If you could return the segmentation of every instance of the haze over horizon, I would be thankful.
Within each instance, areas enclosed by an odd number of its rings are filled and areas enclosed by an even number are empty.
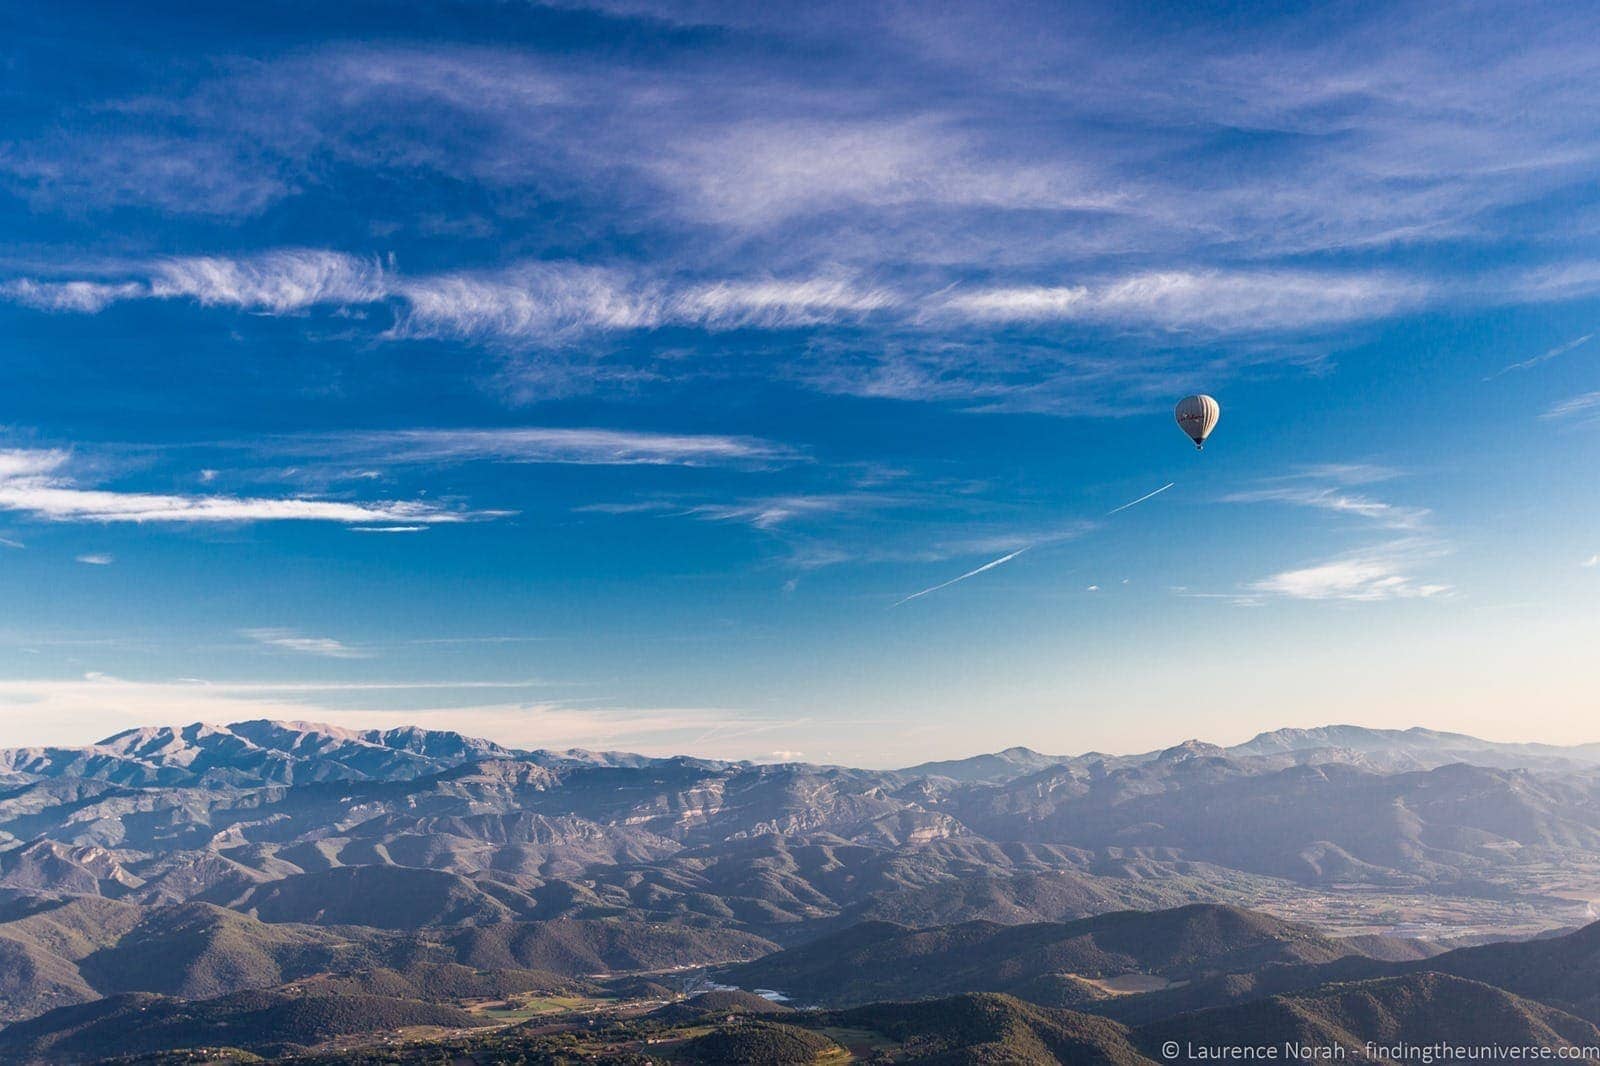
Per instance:
[[[1368,733],[1362,740],[1382,746],[1409,739],[1430,743],[1460,740],[1498,750],[1530,749],[1600,761],[1600,740],[1566,745],[1553,745],[1503,738],[1478,737],[1457,732],[1414,727],[1399,729],[1365,727],[1344,723],[1329,723],[1310,727],[1286,727],[1223,741],[1201,736],[1179,737],[1150,749],[1110,751],[1094,749],[1040,751],[1025,744],[998,744],[986,749],[943,753],[915,764],[921,766],[1012,755],[1071,760],[1098,755],[1125,758],[1175,751],[1195,744],[1228,750],[1249,748],[1253,741],[1288,742],[1309,751],[1309,739],[1285,734]],[[163,734],[177,741],[197,727],[226,733],[240,725],[263,725],[370,742],[380,739],[375,735],[427,728],[410,723],[383,723],[359,722],[349,725],[304,720],[254,719],[244,722],[202,721],[131,726],[109,736],[59,745],[20,745],[0,751],[49,747],[68,750],[151,745]],[[606,755],[640,755],[652,758],[710,759],[702,752],[663,747],[658,750],[636,751],[553,747],[536,743],[521,743],[504,736],[480,736],[447,729],[468,741],[485,741],[512,751],[546,750],[591,751]],[[795,753],[777,752],[740,761],[757,763],[816,763]],[[916,768],[910,764],[870,761],[833,764],[866,770],[885,771]],[[173,758],[173,751],[154,746],[164,760]],[[1328,738],[1330,746],[1340,746],[1337,738]]]
[[[288,5],[224,13],[156,3],[62,25],[45,9],[7,11],[0,217],[0,746],[85,743],[130,726],[275,717],[366,728],[411,723],[514,744],[888,766],[1004,749],[1131,752],[1334,722],[1560,744],[1593,742],[1600,528],[1595,421],[1600,414],[1600,46],[1586,5],[1416,5],[1279,13],[1177,5],[1138,13],[1020,3],[984,13],[819,3],[801,10],[635,0],[545,7],[436,3],[401,12]],[[1171,421],[1174,401],[1193,391],[1219,399],[1221,426],[1198,455]]]

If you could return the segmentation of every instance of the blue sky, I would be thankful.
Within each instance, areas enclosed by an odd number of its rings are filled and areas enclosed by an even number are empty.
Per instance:
[[[158,5],[7,5],[0,27],[0,744],[83,743],[129,724],[271,715],[361,725],[413,721],[524,743],[893,765],[1021,743],[1049,751],[1140,750],[1194,735],[1227,742],[1282,724],[1422,725],[1517,739],[1592,741],[1600,557],[1595,421],[1600,415],[1600,28],[1589,5],[762,5],[622,0],[590,4],[277,5],[225,14]],[[1217,396],[1223,421],[1203,455],[1171,423],[1172,403],[1193,390]]]

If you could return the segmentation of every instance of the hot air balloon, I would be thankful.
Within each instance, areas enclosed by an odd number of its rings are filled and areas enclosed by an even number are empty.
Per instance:
[[[1216,400],[1207,394],[1186,396],[1176,406],[1175,415],[1178,425],[1194,442],[1197,450],[1202,450],[1206,440],[1214,429],[1220,417],[1220,407]]]

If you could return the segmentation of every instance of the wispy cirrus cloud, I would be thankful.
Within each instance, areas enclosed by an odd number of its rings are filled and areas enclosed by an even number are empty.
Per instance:
[[[117,302],[139,300],[191,300],[200,305],[282,315],[317,307],[348,308],[392,301],[397,313],[383,337],[446,339],[480,343],[553,342],[589,334],[683,326],[712,330],[797,328],[851,320],[904,305],[904,295],[836,272],[794,277],[750,276],[704,280],[670,279],[634,269],[574,262],[515,264],[490,271],[411,276],[381,262],[326,249],[287,249],[241,257],[201,256],[167,258],[133,266],[120,277],[59,279],[17,278],[0,284],[0,297],[43,311],[97,314]]]
[[[1548,407],[1540,417],[1551,420],[1557,420],[1600,415],[1600,390],[1577,395],[1555,403]]]
[[[630,280],[606,268],[539,264],[484,275],[455,274],[404,282],[397,289],[407,302],[389,335],[404,338],[445,338],[478,342],[560,338],[586,332],[653,328],[661,322],[658,294],[631,286]]]
[[[1530,369],[1556,359],[1586,344],[1597,335],[1591,332],[1555,346],[1534,357],[1510,364],[1493,374],[1485,377],[1484,381],[1489,381],[1508,373]]]
[[[953,115],[934,113],[907,117],[817,116],[752,116],[721,126],[696,125],[646,162],[651,173],[673,192],[683,211],[723,225],[768,227],[800,216],[863,206],[876,209],[913,207],[1077,211],[1116,210],[1127,206],[1129,196],[1105,183],[1095,169],[1073,160],[996,156],[997,145],[968,128]]]
[[[761,530],[772,530],[801,518],[838,514],[846,511],[881,506],[885,501],[878,497],[865,494],[845,495],[793,495],[772,497],[732,503],[709,503],[693,505],[682,511],[688,515],[709,521],[742,523]]]
[[[699,466],[755,466],[800,461],[804,453],[780,443],[755,437],[711,434],[683,434],[598,428],[538,427],[507,427],[501,428],[413,429],[312,435],[253,442],[248,447],[277,455],[364,465],[450,464],[480,461],[533,464]]]
[[[21,278],[0,284],[0,297],[33,309],[54,312],[98,313],[115,302],[139,298],[148,294],[148,287],[138,282],[110,283],[78,280],[57,282]]]
[[[154,209],[168,214],[234,219],[255,216],[295,192],[296,184],[281,172],[293,169],[230,136],[195,136],[195,132],[172,129],[128,130],[88,130],[64,129],[46,141],[8,145],[0,151],[0,174],[37,206],[46,208],[76,201],[102,211],[123,207]]]
[[[1278,503],[1310,508],[1363,519],[1389,529],[1416,531],[1427,525],[1431,512],[1426,508],[1392,503],[1352,490],[1351,486],[1365,485],[1398,477],[1399,473],[1387,467],[1358,463],[1354,464],[1324,464],[1308,467],[1286,476],[1270,478],[1259,488],[1232,493],[1222,497],[1225,503]]]
[[[656,232],[692,223],[759,240],[761,258],[852,254],[858,261],[912,255],[985,264],[998,252],[1049,258],[1083,232],[1100,233],[1107,249],[1182,255],[1202,250],[1244,251],[1251,257],[1499,234],[1510,228],[1558,230],[1553,220],[1496,218],[1494,213],[1593,178],[1594,55],[1575,44],[1591,26],[1576,10],[1504,21],[1489,34],[1453,4],[1284,17],[1218,31],[1198,18],[1155,35],[1132,13],[1104,13],[1065,32],[1048,5],[1007,4],[1005,13],[876,9],[871,16],[821,3],[806,17],[775,21],[702,9],[634,22],[639,6],[607,12],[656,46],[633,51],[573,49],[556,56],[531,46],[547,13],[532,7],[508,13],[504,46],[470,46],[386,25],[385,45],[317,42],[254,62],[219,62],[99,104],[97,123],[71,112],[15,137],[0,166],[44,204],[137,205],[174,213],[257,212],[274,202],[347,196],[327,163],[368,175],[429,174],[491,192],[534,191],[579,199],[607,223],[644,219]],[[701,19],[724,28],[714,51],[669,28]]]
[[[68,473],[72,453],[58,449],[0,449],[0,509],[52,522],[127,523],[202,523],[282,521],[320,521],[345,524],[404,523],[427,525],[461,522],[496,516],[502,512],[455,510],[435,504],[416,501],[375,501],[359,502],[297,496],[279,498],[208,495],[167,494],[83,487]]]
[[[1384,275],[1315,274],[1302,271],[1203,272],[1175,271],[1138,274],[1080,285],[1003,287],[954,292],[944,299],[942,312],[989,322],[1082,321],[1143,324],[1160,328],[1234,331],[1294,329],[1380,317],[1423,301],[1427,288],[1418,282]]]
[[[569,337],[584,333],[655,329],[683,325],[710,330],[794,328],[829,324],[895,308],[905,301],[899,293],[831,275],[795,278],[745,278],[673,283],[614,269],[576,264],[537,264],[484,275],[447,275],[402,282],[395,290],[406,303],[392,331],[392,336],[504,342]]]
[[[0,286],[0,295],[41,310],[97,314],[116,301],[190,299],[201,305],[289,315],[317,306],[344,307],[394,301],[397,316],[383,336],[490,343],[573,339],[585,334],[688,327],[710,330],[803,328],[860,321],[867,316],[885,316],[905,329],[1062,321],[1225,333],[1309,328],[1381,317],[1421,303],[1428,293],[1423,283],[1387,274],[1290,271],[1179,271],[1138,273],[1063,286],[1022,286],[927,290],[875,284],[841,273],[690,280],[579,262],[530,263],[484,271],[407,276],[390,266],[331,250],[291,249],[240,258],[212,256],[163,259],[136,269],[137,279],[15,279]]]
[[[1309,566],[1285,570],[1252,583],[1247,587],[1251,593],[1306,600],[1328,600],[1364,602],[1404,599],[1429,599],[1453,593],[1452,585],[1416,578],[1409,570],[1439,553],[1438,546],[1402,541],[1343,556]]]
[[[155,299],[189,298],[204,306],[222,306],[284,314],[319,305],[355,305],[379,301],[390,294],[385,272],[380,264],[338,252],[318,249],[287,249],[243,258],[207,256],[162,259],[152,264],[148,281],[148,295]]]
[[[1363,485],[1392,480],[1402,476],[1402,472],[1392,467],[1371,463],[1323,463],[1304,466],[1294,473],[1277,479],[1281,481],[1319,480],[1342,485]]]
[[[1307,486],[1281,486],[1235,493],[1224,497],[1224,502],[1241,503],[1273,502],[1312,508],[1365,519],[1388,528],[1399,530],[1414,530],[1424,527],[1430,514],[1429,509],[1395,504],[1334,488]]]
[[[1275,503],[1308,508],[1355,519],[1404,536],[1350,552],[1318,564],[1281,571],[1247,585],[1248,595],[1238,599],[1242,605],[1254,606],[1256,598],[1267,595],[1309,600],[1340,600],[1362,602],[1397,599],[1435,598],[1455,591],[1450,584],[1416,577],[1413,572],[1428,567],[1450,552],[1448,544],[1435,533],[1429,532],[1431,513],[1427,508],[1396,504],[1353,491],[1349,487],[1389,480],[1400,475],[1390,468],[1360,463],[1311,466],[1285,477],[1271,479],[1262,487],[1225,496],[1225,503]]]
[[[0,284],[0,296],[39,310],[96,314],[118,302],[141,300],[191,300],[201,305],[289,315],[319,305],[355,305],[380,301],[390,294],[384,269],[380,263],[325,249],[285,249],[247,256],[200,256],[159,258],[130,266],[117,279],[113,270],[102,280],[78,279],[62,280],[19,278]]]
[[[269,627],[265,628],[250,628],[241,631],[242,635],[267,648],[326,658],[353,659],[370,657],[371,652],[351,646],[334,638],[308,636],[291,629]]]

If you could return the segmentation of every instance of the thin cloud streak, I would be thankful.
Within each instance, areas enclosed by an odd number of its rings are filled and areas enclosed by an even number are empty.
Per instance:
[[[1430,513],[1429,509],[1396,505],[1368,497],[1330,489],[1284,487],[1236,493],[1224,497],[1223,502],[1234,503],[1277,502],[1360,517],[1393,529],[1410,530],[1422,528],[1427,522]]]
[[[680,434],[595,428],[509,427],[503,428],[418,429],[315,435],[253,443],[247,446],[270,453],[375,465],[449,464],[479,461],[534,464],[703,466],[791,462],[803,458],[797,450],[772,441],[751,437],[710,434]]]
[[[1016,550],[946,582],[922,590],[905,597],[891,605],[891,609],[911,601],[946,588],[1009,562],[1028,550],[1031,545]]]
[[[370,657],[371,653],[362,649],[352,647],[334,638],[305,636],[291,629],[277,628],[253,628],[240,631],[244,636],[266,647],[319,657],[341,659],[354,659]]]
[[[943,308],[981,322],[1015,322],[1082,321],[1140,324],[1162,329],[1207,329],[1227,332],[1301,328],[1379,317],[1421,302],[1427,292],[1420,283],[1383,275],[1325,275],[1282,270],[1253,272],[1152,272],[1079,286],[998,288],[949,295]]]
[[[485,342],[573,340],[585,334],[687,326],[712,331],[743,329],[780,330],[856,322],[869,315],[890,314],[905,324],[933,327],[1064,321],[1223,332],[1310,328],[1379,317],[1421,304],[1430,294],[1419,280],[1372,272],[1317,273],[1284,269],[1138,272],[1069,286],[1001,286],[965,291],[945,286],[923,291],[863,282],[852,274],[826,273],[789,277],[728,277],[707,281],[660,276],[630,268],[569,261],[514,264],[488,271],[406,277],[384,263],[328,249],[276,250],[247,257],[203,256],[161,259],[134,269],[135,278],[12,279],[0,285],[0,296],[39,310],[95,314],[120,301],[189,299],[201,305],[280,315],[297,314],[315,307],[356,307],[393,301],[397,316],[383,336]]]
[[[1591,332],[1550,349],[1535,357],[1505,366],[1494,374],[1484,377],[1484,381],[1491,381],[1510,372],[1526,370],[1558,358],[1586,344],[1595,337],[1595,333]]]
[[[1438,598],[1454,594],[1454,587],[1446,583],[1419,579],[1410,572],[1448,553],[1448,546],[1438,541],[1424,538],[1406,538],[1343,555],[1316,564],[1282,571],[1248,585],[1250,593],[1305,600],[1333,600],[1355,602]]]
[[[211,523],[277,521],[320,521],[344,524],[400,523],[429,525],[456,523],[503,516],[506,512],[451,510],[433,504],[413,501],[350,502],[306,497],[265,498],[216,495],[186,495],[131,492],[79,487],[65,472],[71,453],[56,449],[0,449],[0,509],[54,522],[129,523]]]
[[[1540,416],[1545,419],[1556,420],[1594,413],[1600,410],[1600,390],[1578,395],[1554,404]]]

